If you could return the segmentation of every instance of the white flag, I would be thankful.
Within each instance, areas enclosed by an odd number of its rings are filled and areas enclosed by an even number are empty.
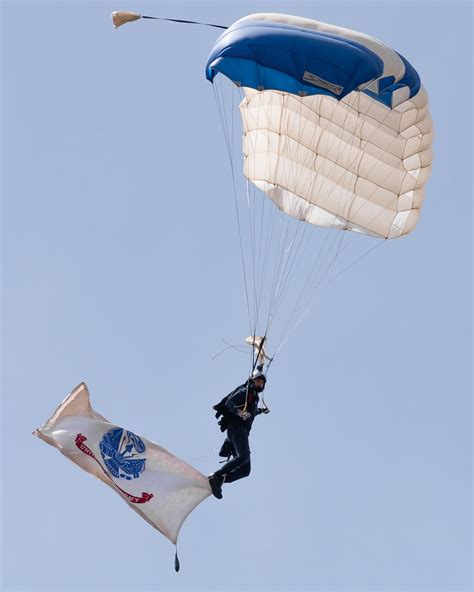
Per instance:
[[[172,542],[176,544],[180,529],[185,519],[194,508],[211,494],[208,479],[194,468],[155,443],[111,423],[91,408],[88,390],[85,383],[81,383],[68,395],[48,421],[34,432],[39,438],[56,447],[69,459],[111,487],[138,513]]]

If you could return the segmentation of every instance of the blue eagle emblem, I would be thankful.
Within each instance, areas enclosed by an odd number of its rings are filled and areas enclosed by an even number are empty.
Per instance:
[[[120,427],[115,427],[104,434],[99,444],[100,451],[106,467],[115,478],[123,478],[130,480],[133,478],[138,478],[145,468],[146,458],[143,457],[146,447],[142,439],[135,434]]]

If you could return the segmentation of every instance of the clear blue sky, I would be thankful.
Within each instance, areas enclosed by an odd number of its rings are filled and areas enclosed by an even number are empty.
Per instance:
[[[12,591],[110,591],[187,590],[450,591],[471,590],[472,415],[471,411],[472,149],[472,3],[451,2],[28,2],[2,1],[2,285],[3,289],[2,420],[2,589]],[[31,435],[80,380],[88,382],[94,407],[112,421],[156,441],[207,474],[217,466],[215,449],[222,440],[209,407],[246,377],[247,359],[232,351],[210,360],[222,347],[221,336],[235,343],[247,335],[229,169],[211,85],[204,79],[204,62],[219,32],[214,29],[141,21],[114,32],[109,14],[116,9],[228,24],[247,14],[261,11],[290,13],[353,28],[378,37],[410,59],[420,73],[429,94],[436,133],[435,160],[420,223],[412,236],[386,244],[331,284],[272,369],[267,398],[272,414],[258,419],[252,434],[252,476],[227,488],[223,500],[207,499],[187,520],[180,536],[181,573],[173,573],[171,544],[126,507],[119,497]]]

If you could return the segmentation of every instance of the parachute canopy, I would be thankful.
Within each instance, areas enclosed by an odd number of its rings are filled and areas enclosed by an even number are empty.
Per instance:
[[[68,458],[112,488],[143,518],[172,542],[176,543],[181,526],[191,511],[211,493],[208,479],[188,464],[155,443],[111,423],[91,407],[87,386],[82,382],[63,401],[49,420],[35,432],[37,436],[58,449]]]
[[[240,105],[243,127],[244,175],[288,215],[315,225],[354,231],[382,238],[394,238],[408,233],[416,227],[432,160],[431,144],[433,135],[427,95],[415,70],[405,58],[376,39],[362,33],[304,18],[267,13],[251,15],[239,20],[221,35],[211,52],[206,67],[206,77],[212,82],[219,73],[244,89],[244,97]]]

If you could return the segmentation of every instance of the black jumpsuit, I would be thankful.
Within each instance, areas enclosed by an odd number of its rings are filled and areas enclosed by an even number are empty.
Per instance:
[[[258,393],[245,383],[233,391],[226,400],[225,406],[227,411],[225,415],[227,422],[227,438],[232,445],[235,452],[234,457],[213,474],[220,477],[225,476],[225,482],[229,483],[248,476],[251,469],[249,439],[249,433],[255,416],[261,412],[258,406],[259,398]],[[250,414],[249,418],[245,420],[238,416],[238,411],[245,409]]]

